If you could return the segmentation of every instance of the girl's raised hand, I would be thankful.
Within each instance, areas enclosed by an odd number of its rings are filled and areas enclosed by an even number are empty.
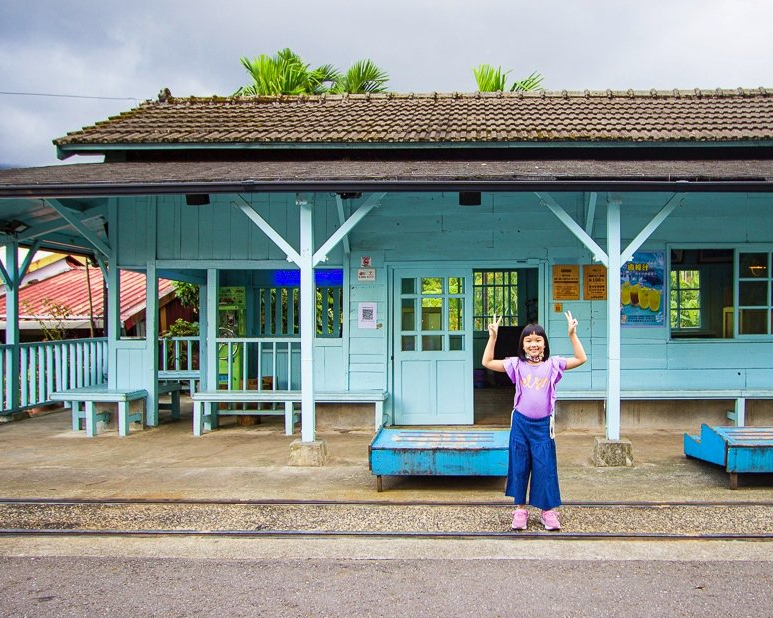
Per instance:
[[[565,316],[567,320],[568,326],[568,334],[571,338],[571,336],[576,333],[578,323],[577,319],[573,318],[571,311],[566,311]]]
[[[503,315],[500,315],[498,319],[495,312],[493,315],[493,321],[488,326],[488,331],[490,336],[498,336],[498,329],[501,323]]]

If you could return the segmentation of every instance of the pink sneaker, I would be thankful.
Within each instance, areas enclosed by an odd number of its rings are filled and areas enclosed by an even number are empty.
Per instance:
[[[527,527],[528,519],[529,515],[527,509],[515,509],[514,514],[512,525],[512,530],[525,530]]]
[[[559,530],[561,527],[558,516],[557,512],[553,510],[543,511],[541,516],[541,520],[546,530]]]

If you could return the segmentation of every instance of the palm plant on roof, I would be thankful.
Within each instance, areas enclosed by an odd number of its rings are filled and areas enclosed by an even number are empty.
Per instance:
[[[263,54],[253,59],[241,57],[241,63],[252,79],[252,83],[237,90],[235,95],[291,95],[333,93],[352,93],[383,92],[388,78],[388,74],[370,60],[360,60],[343,74],[329,63],[313,69],[291,50],[287,48],[271,56]]]
[[[288,48],[278,51],[273,57],[264,54],[252,59],[243,56],[240,61],[253,80],[252,84],[238,88],[236,95],[282,95],[318,94],[329,90],[339,77],[338,71],[330,64],[311,69],[309,64],[304,63],[300,56]]]
[[[388,74],[369,59],[364,59],[356,62],[344,73],[339,76],[329,92],[336,93],[371,93],[384,92],[389,78]]]
[[[496,68],[488,64],[482,64],[477,67],[473,67],[473,72],[479,92],[501,92],[509,89],[512,92],[518,92],[538,90],[542,90],[541,83],[544,77],[536,72],[523,79],[515,81],[508,89],[507,84],[507,77],[511,71],[507,71],[503,72],[501,66]]]

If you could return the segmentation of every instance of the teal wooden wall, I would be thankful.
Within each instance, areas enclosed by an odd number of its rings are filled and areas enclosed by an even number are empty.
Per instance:
[[[553,311],[549,267],[564,263],[591,264],[592,254],[542,203],[536,193],[484,193],[480,207],[459,206],[457,193],[443,193],[391,193],[350,233],[351,257],[345,255],[340,245],[332,252],[327,266],[343,266],[347,272],[348,323],[343,342],[326,342],[322,351],[327,368],[316,388],[341,388],[347,379],[352,388],[388,388],[389,328],[388,296],[390,268],[448,261],[468,263],[474,268],[538,268],[541,288],[540,321],[547,326],[554,354],[570,354],[564,315]],[[231,260],[237,268],[288,268],[285,256],[232,202],[237,196],[213,196],[212,205],[188,207],[181,195],[122,199],[118,206],[120,267],[142,268],[155,258],[168,267],[202,269],[215,264],[221,269]],[[773,339],[766,337],[740,340],[672,340],[667,327],[622,329],[622,388],[724,388],[773,386]],[[773,246],[773,194],[684,194],[684,201],[641,247],[641,251],[668,251],[670,247],[718,248],[752,246],[769,251]],[[563,301],[580,321],[580,335],[590,356],[590,362],[565,376],[563,388],[606,388],[606,301]],[[248,195],[263,217],[294,246],[298,248],[298,217],[293,194]],[[623,248],[671,198],[671,194],[622,194]],[[340,225],[333,194],[315,195],[315,238],[318,247]],[[577,192],[551,195],[584,228],[586,224],[588,195]],[[607,248],[605,194],[599,194],[591,235],[602,248]],[[379,329],[363,330],[357,327],[357,307],[360,302],[377,302]],[[376,271],[376,282],[357,283],[357,271],[362,256],[369,256]],[[348,216],[364,198],[345,205]]]

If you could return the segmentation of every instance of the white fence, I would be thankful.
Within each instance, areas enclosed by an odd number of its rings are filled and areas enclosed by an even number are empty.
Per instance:
[[[56,391],[105,383],[107,379],[107,338],[92,338],[50,342],[19,344],[18,366],[13,359],[13,346],[0,344],[0,410],[0,414],[51,403],[50,394]],[[300,338],[279,337],[275,338],[216,338],[218,357],[218,388],[230,390],[246,389],[259,390],[294,390],[300,388]],[[201,377],[198,337],[159,338],[159,378],[198,381]],[[17,383],[13,374],[19,375]]]
[[[216,338],[218,357],[218,381],[217,388],[229,390],[300,390],[300,353],[301,345],[300,338]]]
[[[107,378],[107,338],[93,338],[62,341],[18,344],[19,359],[17,366],[13,359],[13,345],[0,345],[0,378],[2,385],[0,408],[3,412],[11,412],[17,410],[51,403],[50,396],[53,391],[89,386],[106,382]],[[18,375],[18,383],[14,380],[14,375]]]
[[[300,337],[274,337],[246,338],[219,338],[215,340],[217,351],[217,384],[209,387],[229,390],[292,390],[300,388]],[[202,368],[200,358],[198,337],[161,337],[159,341],[159,379],[200,380]]]

